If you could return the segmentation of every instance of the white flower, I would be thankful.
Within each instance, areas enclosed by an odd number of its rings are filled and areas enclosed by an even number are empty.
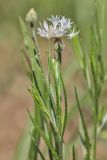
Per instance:
[[[70,19],[63,17],[65,16],[60,17],[62,16],[53,16],[52,14],[51,18],[50,18],[47,20],[51,23],[47,24],[49,23],[46,21],[43,22],[43,25],[40,24],[40,28],[38,28],[38,34],[42,37],[49,38],[47,39],[53,38],[57,38],[67,35],[69,31],[72,26],[72,21],[71,23]],[[75,35],[74,31],[72,36]]]
[[[38,34],[42,37],[49,38],[47,39],[53,38],[57,38],[61,37],[65,35],[65,30],[63,30],[60,26],[56,25],[58,26],[55,25],[55,26],[51,24],[52,25],[47,25],[49,24],[45,21],[44,21],[42,26],[40,23],[41,27],[39,28],[38,29]]]
[[[71,19],[66,18],[63,16],[60,21],[61,27],[62,28],[66,30],[71,28],[72,27],[72,23],[74,23],[69,20]]]
[[[53,35],[54,33],[54,29],[51,25],[50,27],[46,21],[44,21],[42,26],[40,23],[41,27],[42,28],[38,28],[38,34],[42,37],[44,37],[50,39],[50,38],[55,36]]]
[[[60,20],[60,16],[57,15],[55,16],[52,15],[50,19],[49,17],[48,20],[52,23],[54,27],[57,27],[58,23],[59,25]]]

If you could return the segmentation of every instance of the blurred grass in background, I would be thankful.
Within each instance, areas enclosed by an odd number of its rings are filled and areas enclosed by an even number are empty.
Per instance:
[[[43,19],[47,17],[52,14],[60,14],[73,18],[71,19],[76,21],[75,22],[81,23],[81,26],[85,26],[86,24],[88,25],[90,17],[92,4],[92,0],[88,1],[89,0],[62,0],[45,0],[47,1],[39,0],[41,1],[35,0],[18,1],[14,0],[4,1],[1,0],[0,3],[0,20],[2,29],[8,29],[6,30],[10,29],[12,32],[11,28],[17,28],[18,30],[18,15],[20,15],[23,17],[25,17],[26,13],[30,8],[34,7],[36,10],[40,19]],[[4,34],[3,32],[0,36],[1,38]]]

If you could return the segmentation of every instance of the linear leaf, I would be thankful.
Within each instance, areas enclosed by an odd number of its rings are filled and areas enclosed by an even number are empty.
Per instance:
[[[36,120],[35,122],[29,111],[28,112],[29,116],[31,120],[35,127],[42,137],[47,145],[50,149],[52,153],[56,160],[60,160],[60,158],[57,154],[52,144],[50,144],[49,139],[48,140],[45,134],[37,123]]]

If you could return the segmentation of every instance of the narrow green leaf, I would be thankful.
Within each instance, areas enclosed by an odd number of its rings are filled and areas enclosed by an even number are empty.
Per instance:
[[[42,160],[46,160],[43,154],[39,148],[37,144],[36,147],[38,151],[38,153],[39,153]]]
[[[29,116],[31,120],[35,127],[42,137],[47,145],[50,149],[52,153],[56,160],[60,160],[60,158],[57,154],[52,144],[50,144],[49,139],[48,140],[45,134],[37,123],[36,120],[35,122],[29,111],[28,112]]]
[[[77,55],[77,58],[79,62],[82,69],[84,68],[84,54],[83,47],[82,49],[79,39],[79,37],[77,36],[73,38],[72,41],[74,50]]]
[[[51,59],[51,67],[52,73],[54,80],[55,89],[56,97],[56,112],[57,116],[56,119],[57,117],[58,127],[61,134],[62,131],[62,117],[61,102],[61,84],[60,71],[60,67],[58,61],[54,59]]]
[[[35,138],[30,131],[29,133],[32,139],[32,142],[33,146],[31,146],[35,148],[36,151],[37,149],[37,152],[41,155],[39,156],[43,159],[41,160],[45,160],[45,158],[41,151],[40,150],[38,146],[40,145],[36,144],[35,143]],[[29,159],[31,159],[30,156]]]
[[[16,148],[16,151],[14,157],[13,155],[13,160],[26,160],[28,158],[28,154],[31,146],[30,143],[31,145],[31,136],[29,134],[29,129],[32,133],[34,129],[33,123],[32,125],[31,121],[28,121],[28,125],[25,131],[22,136],[20,141]]]
[[[63,128],[62,133],[62,137],[63,137],[66,125],[67,121],[67,114],[68,108],[67,110],[68,106],[67,101],[67,96],[64,84],[63,79],[61,74],[60,72],[60,76],[63,89],[64,96],[65,106],[64,117]]]
[[[75,146],[73,144],[72,151],[72,156],[73,160],[76,160],[76,155],[75,150]]]
[[[85,156],[86,160],[89,160],[90,158],[90,142],[88,133],[87,129],[83,115],[81,109],[79,101],[77,91],[75,87],[75,94],[77,105],[79,111],[82,124],[84,135],[84,139],[85,145],[84,146],[87,152]]]

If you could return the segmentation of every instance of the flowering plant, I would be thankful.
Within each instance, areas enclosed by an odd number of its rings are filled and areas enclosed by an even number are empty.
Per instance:
[[[45,71],[44,67],[41,61],[41,57],[36,36],[36,32],[35,28],[37,20],[37,15],[34,9],[31,9],[27,15],[26,20],[29,26],[32,33],[31,37],[27,34],[28,30],[21,18],[20,21],[22,29],[25,39],[26,52],[24,52],[26,58],[29,64],[30,68],[30,76],[32,84],[29,90],[34,102],[34,113],[32,114],[28,111],[29,116],[32,123],[29,125],[33,127],[30,130],[30,141],[27,154],[23,159],[35,160],[40,159],[44,160],[48,159],[53,160],[68,160],[72,158],[73,160],[77,160],[76,150],[78,142],[71,142],[68,144],[69,150],[72,145],[72,154],[68,155],[67,149],[67,145],[64,141],[64,137],[65,129],[67,125],[69,116],[71,119],[71,113],[68,112],[68,102],[67,95],[63,79],[62,66],[61,68],[62,60],[62,52],[64,48],[64,45],[62,41],[62,37],[66,37],[72,41],[74,52],[77,53],[78,59],[86,84],[86,91],[89,98],[89,102],[93,107],[90,106],[90,111],[92,115],[93,119],[93,124],[91,127],[91,129],[87,127],[87,124],[81,108],[83,106],[79,97],[76,87],[74,88],[75,94],[76,103],[72,109],[74,114],[76,110],[79,111],[80,117],[80,129],[79,133],[82,149],[83,160],[96,160],[97,142],[98,135],[101,131],[107,120],[107,115],[102,113],[102,106],[100,100],[102,89],[105,79],[105,75],[104,64],[102,59],[103,45],[103,37],[102,27],[99,21],[98,6],[98,2],[95,1],[94,6],[95,11],[93,15],[96,17],[95,22],[91,23],[89,29],[89,48],[86,50],[80,40],[78,34],[80,33],[74,31],[73,23],[70,19],[63,16],[53,15],[49,18],[43,21],[43,24],[40,23],[40,27],[37,29],[37,33],[42,37],[47,38],[49,42],[54,39],[55,54],[52,57],[52,52],[49,45],[48,54],[48,61],[47,70]],[[45,143],[44,145],[47,151],[39,146],[42,138]]]

